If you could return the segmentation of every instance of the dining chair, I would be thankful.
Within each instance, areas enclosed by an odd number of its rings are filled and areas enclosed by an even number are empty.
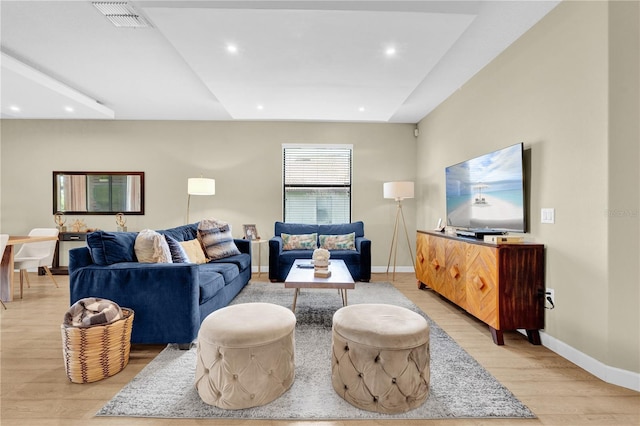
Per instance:
[[[20,270],[20,298],[23,298],[23,284],[25,280],[30,288],[27,269],[42,267],[53,282],[57,288],[59,286],[49,268],[52,264],[57,240],[51,240],[45,241],[29,243],[24,243],[17,252],[14,257],[14,268]],[[28,236],[53,236],[57,237],[59,232],[57,228],[34,228],[29,232]]]
[[[0,259],[4,256],[4,252],[9,238],[9,234],[0,234]],[[2,304],[2,307],[6,310],[7,308],[3,301],[0,298],[0,304]]]

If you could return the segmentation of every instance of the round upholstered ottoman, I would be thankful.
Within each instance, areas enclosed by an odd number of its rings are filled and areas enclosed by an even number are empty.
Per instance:
[[[276,399],[290,388],[294,380],[294,330],[296,322],[295,316],[289,309],[269,303],[248,303],[228,306],[213,312],[204,319],[198,334],[198,341],[195,385],[200,396],[205,403],[225,409],[242,409],[266,404]]]
[[[418,314],[402,307],[382,304],[359,304],[341,308],[334,314],[332,336],[332,383],[335,390],[341,397],[356,407],[371,411],[390,414],[403,412],[419,407],[428,397],[430,376],[429,327],[425,319]]]

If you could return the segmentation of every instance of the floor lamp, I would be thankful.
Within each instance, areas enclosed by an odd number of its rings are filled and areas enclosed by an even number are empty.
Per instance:
[[[192,195],[215,195],[215,179],[205,178],[199,177],[201,178],[188,178],[188,191],[187,214],[187,225],[190,220],[189,214],[190,210],[190,199]]]
[[[402,200],[409,198],[414,198],[414,182],[406,181],[402,181],[398,182],[390,182],[384,183],[383,190],[384,199],[395,199],[397,206],[396,215],[388,262],[387,273],[388,275],[390,269],[392,254],[393,256],[393,281],[395,279],[397,252],[397,246],[399,237],[398,232],[399,224],[401,219],[403,227],[412,261],[412,265],[415,265],[414,258],[408,234],[405,220],[402,208]]]

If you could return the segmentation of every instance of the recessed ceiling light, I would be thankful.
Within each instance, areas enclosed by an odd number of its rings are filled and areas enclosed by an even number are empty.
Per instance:
[[[22,111],[21,110],[20,107],[16,106],[17,105],[13,105],[9,107],[11,111],[18,112]]]
[[[226,48],[229,53],[233,53],[234,54],[238,52],[238,47],[236,45],[232,44],[228,44]]]
[[[386,47],[385,54],[388,56],[394,56],[396,54],[396,50],[395,47],[388,47],[387,49]]]
[[[362,106],[358,108],[358,111],[363,112],[365,111],[365,107]]]
[[[66,106],[64,109],[65,111],[70,113],[73,112],[74,112],[74,108],[70,106]]]
[[[264,108],[265,107],[261,104],[258,104],[257,107],[258,110],[263,110]]]

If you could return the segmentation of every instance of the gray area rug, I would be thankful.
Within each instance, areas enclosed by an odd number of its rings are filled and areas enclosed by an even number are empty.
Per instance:
[[[337,290],[304,289],[298,298],[297,309],[295,375],[294,384],[283,396],[264,406],[240,410],[225,410],[203,403],[194,387],[196,349],[181,350],[169,345],[111,400],[98,412],[97,416],[114,416],[180,418],[304,419],[311,420],[366,419],[511,418],[535,418],[534,414],[408,299],[389,283],[356,283],[356,289],[348,292],[349,304],[366,303],[386,303],[405,307],[421,314],[430,322],[430,393],[426,402],[418,408],[402,414],[387,415],[361,410],[349,404],[336,394],[331,383],[331,329],[333,313],[342,306]],[[282,283],[254,282],[245,287],[232,303],[269,302],[291,308],[293,289],[284,289]]]

